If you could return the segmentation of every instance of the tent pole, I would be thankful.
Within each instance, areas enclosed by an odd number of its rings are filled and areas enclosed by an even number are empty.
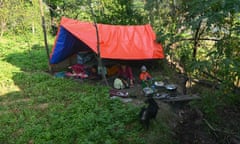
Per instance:
[[[104,79],[106,85],[109,86],[108,82],[106,78],[106,76],[103,72],[103,65],[100,52],[100,48],[99,35],[98,27],[96,21],[95,15],[94,14],[93,9],[91,5],[92,4],[91,0],[89,0],[89,4],[91,11],[92,17],[93,15],[95,30],[96,28],[97,43],[97,49],[98,53],[97,56],[98,64],[102,70],[101,74],[103,79]]]
[[[42,27],[44,35],[44,41],[47,54],[48,62],[49,72],[52,73],[52,69],[50,65],[50,57],[48,45],[47,41],[47,37],[45,24],[44,13],[42,4],[42,0],[39,0],[41,15],[42,23]]]
[[[98,57],[97,55],[98,63],[99,65],[102,70],[100,71],[102,71],[101,74],[104,80],[106,85],[109,86],[108,82],[106,78],[106,76],[103,72],[103,65],[100,53],[100,51],[99,38],[97,25],[94,21],[95,29],[96,27],[97,39],[97,43]]]

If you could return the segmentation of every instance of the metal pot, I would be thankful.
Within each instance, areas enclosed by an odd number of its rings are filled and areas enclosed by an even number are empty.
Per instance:
[[[160,81],[155,81],[154,84],[155,88],[159,91],[164,91],[165,89],[164,82]]]
[[[143,91],[146,97],[147,96],[148,96],[154,93],[153,89],[149,87],[145,87],[144,89],[143,87]]]
[[[155,81],[154,84],[156,87],[163,87],[164,86],[164,82],[160,81]]]
[[[171,97],[173,97],[177,96],[177,85],[175,84],[169,84],[165,85],[165,87],[169,93],[170,98]]]
[[[165,88],[169,91],[176,91],[177,89],[177,85],[173,84],[169,84],[165,85]]]

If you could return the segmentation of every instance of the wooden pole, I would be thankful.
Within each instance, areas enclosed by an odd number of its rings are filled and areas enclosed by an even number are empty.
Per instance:
[[[49,72],[52,73],[52,69],[50,65],[50,57],[48,45],[47,40],[47,36],[45,24],[44,14],[42,0],[39,0],[41,15],[42,23],[42,27],[44,35],[44,41],[47,55],[48,61]]]
[[[109,86],[108,82],[106,78],[106,76],[103,72],[103,65],[101,57],[100,44],[98,27],[96,21],[92,6],[91,5],[92,1],[91,3],[91,0],[89,0],[89,4],[91,11],[92,17],[93,15],[95,30],[96,28],[97,43],[97,47],[98,55],[97,53],[98,66],[100,66],[101,70],[101,74],[103,79],[104,79],[106,85]]]

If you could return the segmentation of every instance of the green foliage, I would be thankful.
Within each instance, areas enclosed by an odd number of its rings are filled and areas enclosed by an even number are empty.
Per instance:
[[[138,131],[139,125],[135,122],[138,108],[123,104],[119,101],[110,101],[107,95],[108,89],[104,87],[85,84],[80,86],[71,80],[54,78],[47,73],[48,62],[43,42],[39,4],[37,0],[31,1],[9,1],[3,0],[0,4],[1,41],[0,46],[0,101],[1,105],[0,112],[0,126],[3,131],[0,135],[0,143],[115,143],[147,143],[147,140],[169,143],[169,131],[167,125],[163,122],[154,125],[156,135],[152,136],[144,135],[144,131]],[[238,95],[232,92],[239,86],[240,77],[239,40],[240,23],[239,18],[239,0],[194,0],[190,1],[182,0],[178,1],[174,0],[149,0],[145,1],[135,0],[93,0],[91,5],[89,0],[77,1],[73,0],[45,0],[47,6],[45,10],[46,26],[49,31],[54,17],[59,22],[61,15],[76,19],[94,21],[101,23],[130,25],[150,23],[157,33],[157,41],[163,44],[166,56],[170,56],[171,60],[179,62],[187,74],[195,78],[221,82],[217,91],[199,92],[204,97],[199,105],[211,121],[216,119],[216,109],[226,104],[238,104],[240,100]],[[197,51],[196,57],[193,57],[193,48]],[[205,71],[214,77],[206,77]],[[94,17],[91,13],[90,4],[94,11]]]
[[[46,2],[53,10],[53,14],[52,16],[58,19],[59,21],[62,16],[66,16],[71,18],[90,21],[96,21],[97,23],[114,24],[121,24],[125,25],[136,24],[141,24],[145,22],[143,19],[143,9],[138,9],[137,5],[138,6],[142,4],[136,3],[135,4],[133,0],[101,0],[103,1],[95,0],[90,0],[92,1],[87,0],[75,1],[76,0],[61,1],[57,0],[51,1],[46,0]],[[92,7],[93,9],[94,15],[92,15],[91,10]]]
[[[207,119],[213,122],[215,122],[219,121],[220,118],[217,113],[217,108],[222,107],[224,103],[223,103],[220,93],[219,93],[215,91],[206,91],[201,94],[202,95],[202,99],[201,103],[197,102],[193,102],[191,103],[193,107],[197,107],[201,109],[204,113],[206,118]]]
[[[239,81],[239,37],[237,33],[240,30],[236,27],[239,27],[239,1],[224,1],[220,0],[204,1],[194,0],[190,2],[183,0],[173,3],[169,2],[168,8],[172,11],[166,11],[173,20],[177,14],[178,16],[176,23],[177,24],[173,31],[169,29],[165,30],[161,29],[159,36],[163,35],[162,39],[167,44],[167,48],[171,47],[171,44],[174,44],[171,51],[166,50],[165,52],[170,55],[172,59],[180,63],[184,68],[186,72],[189,72],[197,78],[204,78],[202,72],[208,72],[214,77],[221,80],[223,86],[230,92],[237,81]],[[196,49],[197,53],[196,59],[193,56],[194,48]],[[173,10],[176,15],[170,15]],[[157,1],[151,1],[152,5]],[[167,39],[167,36],[172,36],[171,38]],[[173,7],[169,7],[172,3]],[[209,40],[210,41],[201,40],[203,39]]]
[[[23,35],[27,33],[33,33],[40,32],[41,30],[41,21],[40,14],[39,1],[37,0],[30,1],[26,2],[21,0],[5,0],[1,2],[0,17],[1,17],[0,22],[1,26],[0,29],[1,33],[0,37],[2,37],[5,33],[8,34]]]
[[[100,4],[96,4],[99,6],[95,6],[95,9],[96,21],[102,23],[113,24],[130,25],[137,24],[141,24],[144,22],[142,17],[143,15],[137,10],[139,9],[134,9],[134,5],[133,0],[108,0],[100,2]]]
[[[0,69],[1,67],[0,78],[1,83],[0,88],[6,92],[0,94],[0,126],[1,130],[0,137],[0,143],[77,143],[81,144],[90,143],[96,143],[123,144],[127,143],[136,144],[142,144],[147,143],[150,138],[152,142],[161,141],[164,143],[171,143],[170,136],[170,130],[165,121],[160,121],[151,127],[156,133],[151,133],[151,135],[144,135],[145,131],[140,130],[141,126],[138,121],[138,113],[141,108],[130,104],[126,104],[117,99],[109,99],[109,88],[97,84],[93,86],[86,83],[79,83],[69,79],[56,78],[46,72],[47,68],[47,62],[45,49],[38,40],[34,38],[26,41],[24,37],[8,37],[8,39],[2,41],[0,49],[1,53],[0,62]],[[25,43],[29,41],[33,41],[30,45]],[[9,89],[6,88],[8,85]]]
[[[132,138],[130,137],[133,135],[137,135],[137,131],[133,129],[126,129],[126,125],[131,124],[137,117],[138,108],[130,105],[125,105],[119,101],[109,99],[108,94],[108,90],[106,88],[99,86],[94,87],[86,85],[79,86],[78,84],[69,80],[59,79],[55,80],[48,75],[37,73],[30,74],[20,73],[16,73],[13,80],[19,85],[21,85],[22,91],[20,96],[11,99],[31,99],[23,105],[15,102],[11,104],[6,104],[6,111],[10,113],[1,115],[7,119],[1,119],[1,124],[0,126],[3,130],[4,135],[1,134],[0,141],[11,143],[26,143],[32,140],[36,143],[76,143],[124,143],[129,143],[128,138],[130,138],[132,143],[140,143],[140,137]],[[11,115],[11,111],[15,109],[16,111],[15,115]],[[10,135],[13,139],[7,139]],[[7,97],[12,97],[9,93]],[[45,103],[46,107],[42,107]]]

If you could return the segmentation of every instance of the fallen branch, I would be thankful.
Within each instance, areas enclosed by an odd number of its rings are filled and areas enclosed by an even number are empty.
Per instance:
[[[225,130],[221,130],[213,127],[206,119],[203,119],[203,120],[207,125],[214,133],[217,137],[216,131],[218,133],[222,133],[228,136],[230,136],[230,140],[231,140],[233,144],[240,144],[240,136],[236,135],[236,134]]]
[[[208,80],[202,80],[196,79],[192,79],[193,82],[200,84],[207,87],[211,87],[214,88],[219,89],[219,84]]]
[[[222,82],[222,80],[218,78],[207,72],[203,71],[202,72],[202,73],[209,77],[218,81],[218,82]]]

